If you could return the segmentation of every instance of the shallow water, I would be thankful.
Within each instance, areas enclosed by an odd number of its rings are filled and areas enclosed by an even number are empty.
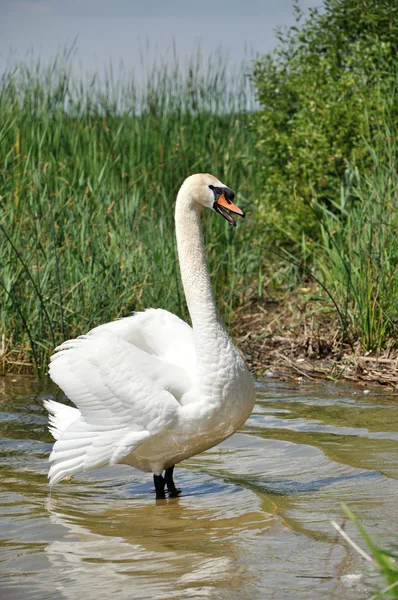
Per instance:
[[[228,599],[358,599],[368,597],[380,583],[376,572],[334,533],[330,520],[344,521],[341,502],[347,503],[378,542],[385,546],[396,544],[398,528],[397,478],[398,398],[379,391],[366,394],[360,389],[340,385],[288,384],[266,379],[257,383],[257,407],[241,432],[217,447],[180,465],[175,472],[176,483],[184,492],[180,498],[155,501],[151,476],[123,466],[99,470],[57,485],[50,497],[46,481],[47,459],[51,446],[42,399],[56,396],[56,387],[26,379],[0,379],[1,466],[0,589],[1,598],[32,599],[94,598],[99,599]],[[346,531],[364,547],[351,522],[346,524]]]

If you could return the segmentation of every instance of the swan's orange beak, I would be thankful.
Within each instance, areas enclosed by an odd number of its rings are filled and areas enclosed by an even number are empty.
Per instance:
[[[236,226],[236,223],[234,219],[225,209],[244,218],[245,217],[245,213],[231,201],[226,198],[225,194],[221,194],[218,198],[214,205],[214,209],[220,214],[234,226]]]

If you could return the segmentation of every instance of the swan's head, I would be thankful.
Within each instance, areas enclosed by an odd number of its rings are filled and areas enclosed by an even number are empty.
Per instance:
[[[178,194],[182,194],[200,205],[213,210],[225,218],[230,223],[236,227],[236,222],[230,213],[234,213],[244,218],[245,213],[233,203],[235,197],[235,193],[216,178],[209,174],[201,173],[192,175],[185,180]]]

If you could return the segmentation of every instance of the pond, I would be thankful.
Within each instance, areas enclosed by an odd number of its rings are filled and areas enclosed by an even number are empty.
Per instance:
[[[343,523],[342,501],[353,510],[369,533],[385,548],[397,542],[398,524],[397,480],[398,398],[381,390],[365,390],[337,384],[290,384],[272,379],[257,381],[256,409],[242,430],[224,443],[177,466],[174,479],[184,494],[178,498],[156,501],[151,476],[122,465],[98,470],[58,484],[50,495],[47,483],[48,456],[52,445],[41,400],[48,398],[64,399],[50,382],[35,383],[32,379],[7,377],[0,380],[1,464],[0,597],[16,599],[112,598],[125,599],[298,599],[359,599],[369,597],[380,582],[375,568],[364,561],[332,528],[331,519]],[[350,521],[344,527],[352,538],[366,548]]]

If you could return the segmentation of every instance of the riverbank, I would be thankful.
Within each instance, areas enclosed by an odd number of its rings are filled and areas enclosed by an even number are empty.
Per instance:
[[[310,288],[299,288],[290,295],[256,300],[245,304],[237,312],[233,328],[233,334],[235,342],[242,352],[252,373],[261,376],[265,375],[287,380],[310,381],[338,381],[343,380],[352,382],[362,386],[377,385],[393,390],[398,388],[398,351],[391,349],[372,353],[363,351],[358,341],[351,345],[341,341],[339,324],[333,312],[321,309],[318,303],[309,299]]]
[[[398,391],[398,352],[392,349],[377,353],[363,352],[358,341],[352,346],[340,340],[338,324],[332,313],[325,312],[322,318],[319,317],[319,307],[306,298],[308,288],[300,288],[289,296],[260,299],[248,302],[237,309],[231,331],[235,343],[243,354],[251,372],[258,377],[267,376],[282,380],[316,382],[323,381],[349,381],[362,386],[381,386],[387,389]],[[29,359],[29,349],[19,351],[8,346],[3,337],[0,347],[0,375],[34,375],[34,365]]]

